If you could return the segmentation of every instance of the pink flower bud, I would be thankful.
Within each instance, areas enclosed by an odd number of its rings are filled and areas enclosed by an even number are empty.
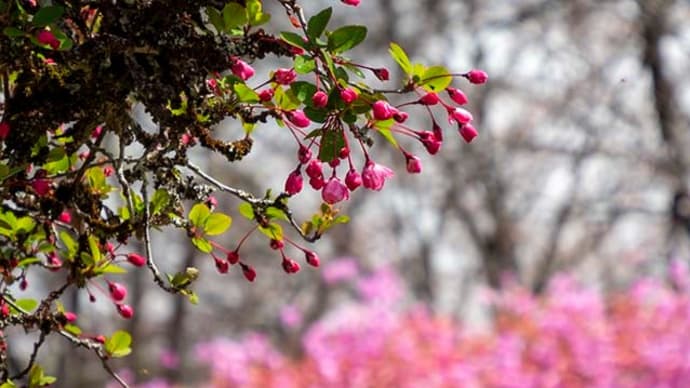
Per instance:
[[[103,128],[102,126],[96,126],[92,132],[91,133],[91,138],[96,139],[101,135]]]
[[[340,202],[345,199],[349,199],[349,191],[347,187],[340,181],[340,179],[334,176],[330,178],[328,182],[325,185],[322,190],[322,198],[326,203],[330,204],[334,204]]]
[[[390,178],[394,175],[393,171],[389,168],[385,166],[375,163],[368,159],[362,172],[362,182],[364,187],[371,190],[380,191],[383,187],[386,179]]]
[[[271,239],[270,242],[270,247],[274,250],[279,250],[284,248],[284,242],[281,240],[275,239]]]
[[[117,302],[124,300],[127,294],[127,290],[125,286],[119,283],[113,282],[108,282],[108,286],[110,295],[113,300]]]
[[[443,141],[443,134],[442,129],[434,120],[432,127],[432,131],[435,138],[439,141]]]
[[[393,114],[393,117],[395,121],[399,123],[403,123],[408,119],[409,115],[407,112],[401,111],[400,111],[396,109]]]
[[[111,166],[106,166],[103,168],[103,172],[106,177],[110,177],[115,171],[113,167]]]
[[[34,179],[31,183],[31,185],[35,192],[39,197],[43,197],[50,193],[51,187],[51,181],[47,179]]]
[[[487,73],[481,70],[477,69],[474,69],[465,74],[465,76],[471,83],[476,84],[482,84],[488,81],[488,77]]]
[[[420,173],[422,170],[422,166],[421,161],[418,157],[411,155],[407,155],[406,166],[408,173],[415,174]]]
[[[430,92],[420,98],[418,101],[420,104],[429,106],[438,104],[439,100],[439,98],[437,94],[432,92]]]
[[[378,68],[373,70],[374,75],[381,81],[385,81],[389,80],[390,74],[389,76],[389,71],[385,68]]]
[[[265,89],[260,92],[259,93],[259,98],[261,102],[267,102],[271,100],[273,98],[274,94],[274,89],[270,88],[269,89]]]
[[[293,195],[298,193],[302,190],[303,186],[303,179],[300,172],[299,168],[290,173],[285,183],[285,192],[289,194],[289,195]]]
[[[66,321],[71,323],[72,322],[76,321],[78,315],[73,312],[68,312],[70,311],[62,313],[64,316]]]
[[[340,159],[346,159],[350,154],[350,150],[348,146],[343,146],[339,152],[339,155]]]
[[[420,140],[426,149],[429,154],[433,155],[437,153],[440,149],[442,142],[435,136],[433,132],[429,131],[423,131],[418,133]]]
[[[106,341],[106,337],[102,335],[97,335],[99,336],[94,337],[94,340],[99,343],[104,344]]]
[[[310,178],[309,183],[311,187],[315,190],[320,190],[324,187],[325,183],[323,177],[317,177],[315,178]]]
[[[319,90],[313,95],[312,99],[312,103],[314,107],[319,108],[323,108],[327,106],[328,102],[328,95],[324,92]]]
[[[341,0],[341,2],[348,5],[355,6],[355,7],[359,5],[360,1],[361,0]]]
[[[452,100],[458,105],[462,105],[467,104],[468,100],[466,96],[461,90],[450,87],[447,87],[447,92]]]
[[[36,38],[38,42],[44,45],[49,45],[53,50],[57,50],[60,46],[60,42],[51,31],[46,30],[42,30],[37,33]]]
[[[71,223],[72,217],[71,219],[71,214],[70,212],[65,210],[66,211],[61,212],[61,213],[58,217],[58,219],[59,221],[67,224]]]
[[[305,253],[305,258],[308,264],[314,267],[319,267],[320,263],[320,260],[318,256],[315,252],[306,250]]]
[[[296,79],[297,75],[294,69],[278,68],[274,73],[273,80],[277,83],[283,85],[290,85]]]
[[[205,202],[208,207],[212,209],[215,209],[218,205],[218,200],[213,196],[209,196],[206,200]]]
[[[373,115],[376,120],[387,120],[393,117],[393,112],[389,103],[383,100],[378,100],[372,104],[372,109]]]
[[[19,285],[20,290],[24,291],[25,290],[27,289],[28,285],[28,280],[27,282],[26,278],[22,278]]]
[[[306,164],[312,157],[312,151],[308,148],[302,145],[300,145],[300,147],[298,151],[298,159],[302,164]]]
[[[143,267],[146,263],[146,258],[138,254],[134,253],[129,253],[127,256],[127,261],[133,265],[137,267]]]
[[[362,185],[362,179],[360,174],[353,168],[351,168],[346,175],[345,179],[345,183],[347,187],[350,191],[353,191]]]
[[[133,309],[130,305],[124,304],[118,304],[117,306],[117,310],[121,317],[127,319],[128,319],[132,318],[134,314],[134,310]]]
[[[240,256],[239,258],[239,254],[237,250],[236,250],[228,253],[226,259],[227,260],[229,264],[233,265],[239,262]]]
[[[0,140],[4,140],[8,136],[10,132],[10,128],[9,123],[5,122],[0,122]]]
[[[252,282],[255,280],[256,276],[256,272],[254,268],[250,266],[243,263],[240,263],[243,273],[244,277],[249,281]]]
[[[59,270],[62,266],[63,264],[61,260],[58,257],[56,253],[49,253],[47,257],[47,264],[50,268],[49,269],[54,272]]]
[[[285,257],[283,257],[282,263],[281,263],[283,268],[286,273],[290,274],[298,272],[300,269],[300,264],[295,261],[289,258]]]
[[[460,124],[467,124],[473,120],[472,114],[468,111],[462,108],[457,108],[448,110],[449,118],[449,122],[457,121]]]
[[[229,270],[229,263],[214,256],[214,260],[217,271],[222,274],[226,274]]]
[[[460,134],[467,143],[471,143],[472,140],[477,136],[478,136],[478,131],[470,124],[466,124],[462,126],[460,126],[459,131]]]
[[[231,67],[231,70],[234,75],[245,81],[252,77],[255,73],[254,69],[249,65],[245,62],[240,59],[235,59]]]
[[[299,128],[303,128],[308,127],[311,123],[302,110],[297,109],[295,110],[286,112],[287,119],[293,124]]]
[[[344,103],[349,105],[350,104],[355,101],[358,97],[358,95],[357,91],[352,88],[345,88],[347,89],[342,89],[340,92],[340,96]]]
[[[323,176],[322,163],[319,159],[312,159],[307,165],[306,170],[306,174],[311,178],[322,178]]]
[[[185,133],[181,135],[180,139],[180,143],[185,146],[192,144],[194,141],[194,137],[188,133]]]

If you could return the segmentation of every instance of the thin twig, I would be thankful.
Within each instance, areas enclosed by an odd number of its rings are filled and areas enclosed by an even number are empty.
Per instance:
[[[37,355],[40,348],[44,342],[46,337],[46,332],[41,331],[38,342],[34,343],[34,347],[28,364],[25,369],[20,372],[14,376],[11,377],[10,380],[13,380],[21,378],[29,373],[36,360]]]
[[[145,176],[142,180],[142,193],[144,205],[144,217],[143,221],[144,225],[144,241],[147,260],[146,259],[147,266],[152,274],[155,282],[162,289],[170,293],[179,293],[179,290],[168,285],[164,279],[154,260],[150,234],[149,211],[150,213],[148,195],[148,181]]]

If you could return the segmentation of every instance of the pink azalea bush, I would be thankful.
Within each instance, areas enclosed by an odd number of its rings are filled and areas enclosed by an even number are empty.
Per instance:
[[[389,269],[382,269],[369,276],[358,276],[348,260],[337,272],[348,272],[342,279],[353,283],[362,298],[360,303],[341,308],[311,325],[302,337],[304,356],[298,360],[285,357],[262,333],[252,333],[239,340],[218,339],[196,346],[196,359],[211,373],[204,386],[217,387],[492,387],[690,387],[690,298],[686,266],[674,264],[671,269],[672,285],[648,278],[640,279],[625,291],[602,295],[564,275],[554,278],[545,294],[538,297],[518,286],[512,286],[487,298],[494,313],[493,325],[487,330],[470,330],[457,320],[432,314],[423,305],[399,309],[403,288],[397,274]]]

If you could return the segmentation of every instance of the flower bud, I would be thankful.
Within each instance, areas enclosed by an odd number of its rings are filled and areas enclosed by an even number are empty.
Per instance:
[[[389,71],[385,68],[378,68],[372,70],[374,74],[379,80],[384,81],[388,81],[390,77]]]
[[[273,80],[277,83],[283,85],[290,85],[296,79],[297,75],[296,71],[294,69],[278,68],[274,73]]]
[[[314,267],[319,267],[320,264],[320,260],[318,256],[315,252],[311,251],[305,250],[305,258],[308,264]]]
[[[314,107],[319,108],[323,108],[327,106],[328,102],[328,95],[324,92],[320,90],[319,89],[312,97],[312,103]]]
[[[70,212],[65,210],[66,211],[61,212],[61,213],[58,217],[58,221],[68,224],[71,223],[72,217],[71,219],[71,214]]]
[[[460,124],[467,124],[473,120],[472,114],[468,111],[462,108],[448,109],[449,118],[449,122],[457,121]]]
[[[360,174],[353,168],[351,168],[346,175],[345,179],[345,183],[347,187],[350,191],[353,191],[359,187],[362,183],[362,179]]]
[[[40,30],[36,36],[36,40],[40,43],[44,45],[49,45],[53,50],[57,50],[60,46],[60,42],[51,31],[45,30]]]
[[[340,92],[340,96],[344,103],[348,105],[355,101],[358,97],[358,93],[352,88],[345,88],[347,89],[342,89]]]
[[[256,276],[256,272],[254,268],[250,266],[243,263],[240,263],[243,273],[243,274],[248,281],[252,282],[255,280]]]
[[[227,260],[229,264],[233,265],[239,262],[240,257],[239,256],[239,252],[236,250],[235,250],[228,253],[226,259]]]
[[[229,270],[229,263],[216,257],[214,257],[215,266],[219,273],[224,274],[226,274]]]
[[[393,117],[393,112],[389,103],[383,100],[378,100],[372,104],[372,109],[373,115],[376,120],[387,120]]]
[[[330,204],[334,204],[340,202],[345,199],[349,199],[349,191],[347,187],[340,181],[340,179],[334,176],[330,178],[328,182],[325,185],[322,190],[322,198],[326,203]]]
[[[110,295],[113,300],[117,302],[124,300],[127,294],[127,290],[125,286],[119,283],[113,282],[108,282],[108,286]]]
[[[364,187],[371,190],[380,191],[383,187],[386,179],[390,178],[394,175],[393,171],[389,168],[385,166],[375,163],[370,160],[365,164],[362,174],[362,182]]]
[[[254,69],[249,65],[245,62],[239,59],[235,59],[235,60],[231,68],[232,73],[236,76],[245,81],[252,77],[255,73]]]
[[[323,176],[322,163],[320,160],[316,159],[312,159],[307,165],[306,170],[306,174],[311,178],[322,178]]]
[[[303,145],[300,144],[300,147],[298,151],[298,160],[303,164],[307,164],[312,157],[312,153],[311,150]]]
[[[4,140],[9,135],[10,131],[10,127],[8,123],[6,122],[0,122],[0,140]]]
[[[294,195],[298,193],[302,190],[303,186],[303,179],[300,172],[299,168],[290,173],[285,183],[285,192],[290,195]]]
[[[295,261],[287,257],[283,257],[282,263],[281,264],[285,272],[289,274],[295,273],[299,271],[300,269],[300,264]]]
[[[458,105],[462,105],[467,104],[468,100],[466,96],[461,90],[450,87],[447,87],[447,92],[452,100]]]
[[[307,117],[302,110],[298,109],[286,112],[287,119],[293,124],[299,128],[303,128],[308,127],[311,123]]]
[[[132,318],[134,314],[134,310],[133,309],[130,305],[124,304],[118,304],[117,306],[117,310],[121,317],[128,319]]]
[[[481,84],[485,83],[488,79],[488,77],[487,73],[481,70],[477,69],[470,70],[465,76],[471,83],[476,84]]]
[[[274,94],[274,89],[272,88],[268,88],[270,89],[265,89],[258,93],[260,102],[267,102],[271,100],[273,98]]]
[[[271,239],[270,242],[270,247],[275,250],[279,250],[283,248],[284,248],[284,242],[281,240],[275,239]]]
[[[459,131],[460,134],[467,143],[470,143],[477,135],[478,137],[478,131],[470,124],[466,124],[462,126],[460,126]]]
[[[127,256],[127,261],[133,265],[137,267],[143,267],[146,263],[146,258],[138,254],[134,253],[129,253]]]
[[[439,100],[439,98],[437,94],[432,92],[430,92],[425,95],[421,97],[418,101],[420,104],[430,106],[438,104]]]
[[[407,160],[406,161],[406,168],[408,172],[408,173],[415,174],[420,173],[422,169],[421,160],[417,157],[413,155],[406,155]]]

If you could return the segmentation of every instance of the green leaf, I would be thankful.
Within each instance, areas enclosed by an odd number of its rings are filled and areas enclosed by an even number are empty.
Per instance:
[[[15,229],[17,233],[30,233],[34,229],[36,225],[36,221],[34,221],[31,217],[28,216],[24,217],[18,218]]]
[[[294,67],[295,71],[299,74],[306,74],[311,72],[316,68],[316,64],[315,60],[307,56],[301,55],[303,56],[297,56],[294,61]]]
[[[341,53],[351,49],[361,43],[366,38],[367,32],[366,26],[352,25],[350,26],[344,26],[332,32],[328,38],[328,49],[335,53]]]
[[[349,222],[350,221],[350,217],[346,215],[339,215],[341,216],[337,216],[333,222],[336,224],[344,224]]]
[[[131,353],[131,347],[130,347],[132,339],[130,334],[128,332],[121,330],[117,330],[111,337],[106,340],[105,345],[105,351],[114,358],[123,357]]]
[[[242,5],[235,3],[227,3],[223,9],[222,14],[224,25],[225,31],[228,32],[233,29],[243,25],[246,25],[248,21],[247,11]]]
[[[196,203],[192,208],[189,213],[188,218],[192,225],[199,228],[203,228],[203,226],[211,212],[208,206],[203,203]]]
[[[390,143],[395,147],[399,146],[397,142],[393,136],[390,128],[394,122],[393,118],[385,121],[376,121],[375,127],[382,136]]]
[[[25,35],[26,34],[22,31],[14,27],[5,27],[7,28],[3,29],[3,33],[7,36],[11,38],[21,37]]]
[[[290,87],[293,93],[300,102],[307,103],[311,104],[311,99],[317,90],[316,85],[303,81],[294,81]]]
[[[246,0],[247,13],[248,21],[251,26],[255,26],[263,24],[270,20],[270,15],[263,13],[262,8],[262,4],[260,0]]]
[[[207,12],[209,20],[214,27],[218,33],[225,31],[225,26],[223,18],[220,11],[213,7],[207,7]]]
[[[318,158],[323,162],[327,163],[331,161],[336,158],[340,151],[345,145],[345,143],[342,130],[331,129],[329,130],[324,130],[320,145],[319,154]]]
[[[268,216],[270,220],[276,218],[285,221],[289,221],[289,219],[283,210],[280,209],[272,206],[271,206],[266,209],[266,216]]]
[[[301,48],[306,49],[307,45],[302,36],[296,33],[292,32],[281,32],[280,36],[283,40],[292,45]]]
[[[66,154],[64,147],[58,147],[51,149],[47,157],[46,162],[43,166],[44,170],[50,175],[59,174],[64,172],[68,170],[70,166],[70,161]]]
[[[315,40],[320,37],[323,33],[331,17],[332,13],[332,7],[328,7],[312,17],[308,20],[307,27],[307,35],[311,40]]]
[[[63,326],[64,330],[72,334],[73,335],[78,336],[82,334],[82,330],[77,326],[73,324],[69,324],[69,323]]]
[[[306,116],[311,120],[318,123],[324,123],[326,120],[328,116],[328,111],[324,109],[318,109],[310,107],[307,107],[303,109],[303,110]],[[316,130],[319,131],[320,133],[320,130]]]
[[[18,267],[23,268],[36,263],[41,262],[41,259],[40,259],[36,257],[29,257],[19,261],[17,265]]]
[[[401,68],[408,76],[412,76],[412,65],[407,55],[403,49],[397,44],[392,42],[390,45],[389,52],[392,58],[398,63]]]
[[[75,257],[78,250],[78,244],[66,230],[59,231],[59,236],[61,241],[67,250],[67,258],[72,259]]]
[[[14,303],[24,311],[30,313],[32,313],[35,308],[40,304],[37,300],[28,298],[24,298],[22,299],[17,299]],[[11,307],[11,312],[12,310],[14,314],[18,314],[20,312]]]
[[[258,227],[259,231],[268,237],[272,239],[279,240],[283,240],[283,231],[281,225],[271,222],[266,227],[260,226]]]
[[[225,214],[216,212],[211,214],[206,220],[203,227],[205,234],[212,236],[221,234],[225,232],[230,227],[232,222],[232,218]]]
[[[103,266],[100,267],[95,271],[99,274],[123,274],[127,273],[127,270],[115,264],[111,263],[108,263]]]
[[[200,237],[193,237],[191,241],[192,241],[193,245],[202,252],[205,253],[210,253],[213,249],[213,247],[209,241],[204,238]]]
[[[159,213],[169,204],[170,200],[170,195],[167,190],[163,189],[159,189],[155,191],[155,192],[151,200],[151,212],[153,216]]]
[[[167,275],[170,283],[175,288],[180,290],[184,289],[190,285],[194,281],[198,279],[199,274],[199,270],[194,267],[188,267],[183,271],[179,272],[174,275]]]
[[[421,78],[419,85],[428,91],[433,92],[439,92],[444,90],[451,84],[452,80],[452,76],[449,75],[449,71],[444,67],[440,66],[433,66],[426,69]]]
[[[284,110],[293,110],[298,108],[302,104],[297,97],[291,89],[285,90],[282,88],[276,87],[274,94],[274,100],[279,107]]]
[[[89,185],[93,190],[101,193],[106,192],[106,193],[110,190],[110,186],[106,182],[106,178],[102,168],[98,167],[92,167],[87,170],[85,174],[87,178]]]
[[[34,16],[32,20],[32,24],[37,27],[43,27],[55,22],[63,15],[64,11],[64,7],[60,6],[48,6],[40,9]]]
[[[53,383],[57,380],[55,377],[49,376],[45,376],[42,368],[38,364],[34,364],[31,368],[29,372],[28,381],[28,388],[36,388],[45,386],[49,385]]]
[[[16,386],[11,380],[6,380],[8,381],[3,382],[1,386],[0,384],[0,388],[17,388],[17,384]]]
[[[255,215],[251,204],[247,202],[242,202],[239,206],[238,210],[241,215],[249,220],[253,220],[255,217]]]
[[[243,83],[236,83],[233,88],[235,92],[240,100],[240,102],[249,103],[256,103],[260,101],[258,94],[253,90]]]
[[[99,246],[98,242],[98,238],[94,235],[89,235],[88,240],[88,242],[92,258],[96,263],[101,261],[102,255]]]

